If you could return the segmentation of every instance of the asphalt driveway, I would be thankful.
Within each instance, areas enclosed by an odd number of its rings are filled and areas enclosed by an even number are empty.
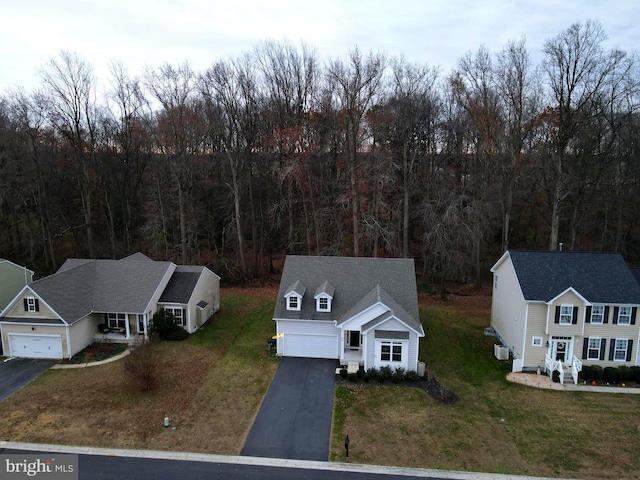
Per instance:
[[[337,364],[335,360],[283,357],[251,429],[240,455],[263,457],[323,461],[328,461],[334,391],[335,371]]]
[[[0,401],[12,394],[57,363],[59,360],[41,359],[15,358],[5,361],[0,361]]]

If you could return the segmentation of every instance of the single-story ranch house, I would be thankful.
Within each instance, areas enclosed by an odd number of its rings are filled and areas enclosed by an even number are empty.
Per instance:
[[[491,323],[503,345],[507,347],[513,359],[512,371],[544,369],[555,363],[566,369],[573,368],[574,380],[581,365],[620,366],[640,365],[638,346],[640,339],[640,326],[636,321],[637,310],[640,303],[640,284],[619,253],[524,251],[509,250],[492,266],[493,280]]]
[[[414,263],[413,259],[312,256],[290,256],[286,257],[273,318],[276,323],[277,353],[282,356],[336,359],[342,364],[357,363],[366,369],[386,366],[417,371],[419,339],[425,335],[419,316]]]
[[[69,358],[96,340],[105,338],[99,331],[100,324],[124,341],[146,338],[153,315],[162,308],[173,314],[177,323],[190,333],[198,329],[220,306],[219,277],[205,267],[176,265],[170,262],[155,261],[140,253],[118,260],[68,259],[56,273],[25,286],[10,303],[0,317],[2,332],[2,344],[6,356],[40,358]]]

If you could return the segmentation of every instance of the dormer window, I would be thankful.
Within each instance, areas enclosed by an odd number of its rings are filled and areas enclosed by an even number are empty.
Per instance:
[[[284,295],[286,303],[287,310],[292,311],[300,311],[301,307],[302,299],[306,291],[306,287],[298,280],[295,283],[288,287]]]
[[[331,284],[326,281],[318,287],[315,293],[314,297],[316,301],[316,312],[331,312],[331,304],[333,299],[334,289]]]
[[[297,296],[293,295],[288,298],[288,309],[291,310],[299,310],[299,300]]]

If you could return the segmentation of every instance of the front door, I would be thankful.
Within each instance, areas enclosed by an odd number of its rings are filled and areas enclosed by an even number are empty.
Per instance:
[[[349,347],[352,349],[358,349],[360,345],[360,331],[350,331],[349,334]]]
[[[553,360],[561,361],[565,365],[570,365],[573,353],[572,350],[572,337],[552,337],[552,349],[551,356]]]

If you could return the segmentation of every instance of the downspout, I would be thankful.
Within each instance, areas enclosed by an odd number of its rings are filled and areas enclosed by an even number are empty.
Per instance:
[[[70,332],[70,326],[68,323],[65,328],[66,329],[67,345],[68,354],[68,358],[71,359],[71,351]]]
[[[523,341],[522,350],[522,367],[524,367],[524,361],[526,352],[527,344],[527,340],[528,334],[527,336],[528,324],[528,317],[529,303],[526,303],[525,308],[524,329]]]

